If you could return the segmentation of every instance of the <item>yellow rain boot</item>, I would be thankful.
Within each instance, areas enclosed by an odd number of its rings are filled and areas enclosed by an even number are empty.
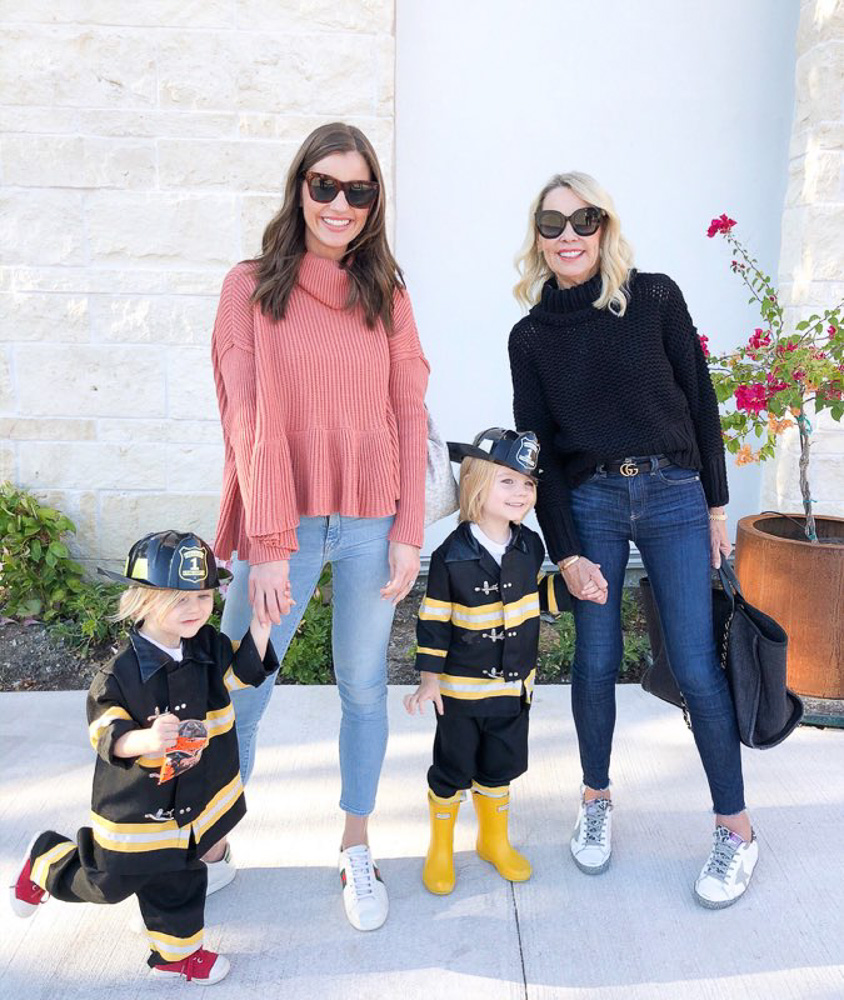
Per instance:
[[[450,798],[440,798],[429,789],[428,793],[431,831],[431,840],[423,870],[423,884],[433,894],[443,895],[451,893],[456,885],[453,856],[453,834],[459,808],[464,793],[458,792]]]
[[[525,881],[530,878],[532,871],[529,861],[511,847],[508,836],[509,786],[490,788],[482,786],[475,782],[472,789],[479,827],[476,849],[479,857],[493,865],[502,877],[510,881]]]

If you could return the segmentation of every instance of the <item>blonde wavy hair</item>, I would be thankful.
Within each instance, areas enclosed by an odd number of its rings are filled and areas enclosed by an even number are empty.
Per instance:
[[[497,472],[506,467],[483,459],[468,457],[461,461],[459,483],[459,522],[467,521],[475,524],[481,519],[484,505],[495,480]],[[534,500],[527,508],[523,517],[527,516],[535,502],[535,491]],[[512,475],[521,475],[513,470]]]
[[[571,172],[552,176],[531,204],[525,241],[515,261],[520,278],[513,290],[516,298],[527,310],[540,299],[542,285],[552,274],[538,246],[535,216],[549,192],[559,187],[567,187],[590,205],[602,209],[605,214],[600,233],[600,271],[602,279],[601,293],[593,304],[596,309],[608,309],[618,316],[623,316],[629,299],[627,283],[633,264],[633,249],[621,232],[621,225],[611,196],[592,176],[581,172]]]
[[[136,624],[148,617],[163,617],[180,601],[185,592],[173,589],[163,589],[135,586],[130,586],[121,594],[117,612],[112,617],[113,621],[128,620]]]

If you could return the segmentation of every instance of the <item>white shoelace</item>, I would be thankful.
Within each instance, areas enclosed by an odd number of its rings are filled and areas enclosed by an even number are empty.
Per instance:
[[[353,890],[358,900],[373,896],[374,869],[368,849],[364,848],[358,851],[351,849],[346,851],[351,870],[351,878]]]

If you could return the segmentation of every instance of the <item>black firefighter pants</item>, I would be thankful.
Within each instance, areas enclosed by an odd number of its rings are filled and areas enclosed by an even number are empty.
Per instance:
[[[433,763],[428,772],[429,787],[438,797],[449,798],[458,791],[470,788],[473,781],[488,787],[500,787],[508,784],[528,769],[528,738],[529,704],[523,700],[518,714],[513,716],[469,716],[449,712],[449,699],[444,697],[445,715],[438,716],[433,753]]]
[[[76,844],[52,830],[40,834],[33,844],[30,854],[32,880],[55,898],[68,902],[117,903],[133,894],[137,896],[152,950],[148,961],[150,966],[180,961],[202,946],[207,875],[207,867],[189,849],[187,865],[181,869],[152,873],[125,873],[99,869],[94,860],[92,829],[80,828]]]

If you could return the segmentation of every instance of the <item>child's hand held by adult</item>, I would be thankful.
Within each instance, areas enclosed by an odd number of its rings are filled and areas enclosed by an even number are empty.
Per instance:
[[[608,584],[600,570],[600,564],[594,563],[585,557],[581,556],[566,565],[566,560],[562,560],[559,565],[564,580],[571,595],[580,600],[586,600],[601,604],[606,604],[608,592]]]
[[[292,599],[289,578],[289,560],[277,560],[250,566],[248,587],[248,597],[261,625],[279,624],[282,616],[288,614],[294,603]]]

